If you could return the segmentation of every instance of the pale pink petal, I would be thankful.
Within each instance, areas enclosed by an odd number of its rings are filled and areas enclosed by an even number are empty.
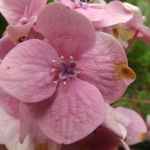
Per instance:
[[[127,131],[127,133],[126,142],[130,145],[132,145],[138,143],[142,141],[146,138],[147,130],[146,124],[145,123],[141,116],[136,112],[130,109],[121,107],[117,107],[116,110],[122,113],[122,114],[127,116],[130,120],[130,124],[126,127]]]
[[[130,10],[124,7],[124,5],[119,1],[113,1],[109,3],[102,8],[106,11],[105,12],[104,17],[98,22],[93,23],[96,28],[102,28],[116,24],[123,23],[125,23],[130,20],[133,16],[133,12]]]
[[[57,86],[53,83],[55,75],[52,71],[53,65],[52,60],[59,60],[58,56],[56,52],[52,46],[45,42],[40,40],[32,39],[33,40],[29,40],[17,45],[5,58],[2,62],[0,66],[0,82],[1,88],[12,96],[22,101],[30,103],[37,102],[49,97],[53,94]]]
[[[71,8],[75,8],[76,7],[76,3],[75,3],[70,0],[60,0],[62,3]],[[59,0],[54,0],[57,2]]]
[[[105,13],[104,15],[105,11],[102,9],[97,9],[90,7],[92,8],[88,7],[87,9],[79,8],[75,9],[75,10],[85,16],[91,21],[98,21],[100,20],[104,17]]]
[[[19,101],[11,96],[5,92],[0,88],[0,104],[1,106],[4,110],[6,112],[9,114],[13,114],[17,112],[18,110],[18,105]]]
[[[113,133],[119,137],[119,138],[124,139],[126,137],[127,133],[126,129],[125,128],[122,124],[120,124],[116,117],[115,111],[114,108],[113,109],[110,105],[106,104],[106,116],[104,121],[101,126],[101,127],[105,128]]]
[[[19,104],[20,122],[20,135],[19,139],[20,143],[23,143],[23,141],[26,135],[27,135],[31,128],[36,117],[38,108],[38,104],[37,103],[33,104],[21,102]]]
[[[124,149],[125,150],[130,150],[130,148],[126,142],[120,139],[119,139],[121,144]]]
[[[51,98],[41,102],[39,105],[39,108],[37,120],[39,126],[42,132],[49,138],[59,143],[63,143],[67,144],[72,143],[79,140],[83,138],[92,132],[103,122],[105,115],[105,107],[103,98],[101,94],[96,87],[92,85],[77,78],[71,79],[68,81],[66,86],[60,82],[59,86],[56,92]],[[54,100],[53,102],[52,104],[52,100]]]
[[[131,5],[133,4],[127,3],[126,2],[122,4],[125,6],[125,7],[133,12],[133,16],[131,20],[130,19],[127,23],[123,24],[127,27],[134,28],[136,29],[139,25],[143,25],[143,21],[142,14],[140,10],[137,6]]]
[[[51,44],[58,52],[60,56],[64,56],[67,60],[69,56],[78,57],[84,53],[88,51],[94,46],[95,40],[95,32],[93,27],[89,20],[85,17],[59,2],[53,2],[55,3],[48,4],[43,10],[40,14],[37,20],[37,25],[42,34],[46,37]]]
[[[10,37],[14,44],[17,44],[23,42],[27,36],[34,22],[30,22],[32,23],[29,23],[25,25],[21,25],[17,26],[9,25],[6,29],[6,30],[8,33]]]
[[[20,20],[24,13],[26,9],[26,6],[29,4],[30,0],[20,0],[22,1],[18,0],[0,0],[0,11],[5,18],[8,22],[9,24],[13,25],[15,24]]]
[[[138,38],[142,40],[148,44],[149,46],[150,44],[150,28],[147,27],[143,25],[142,26],[138,26],[137,29],[138,30],[139,30]]]
[[[17,120],[18,117],[14,115],[14,116],[7,114],[0,106],[0,144],[5,144],[5,134],[10,127],[10,125],[17,125],[15,124],[20,122]]]
[[[100,32],[96,32],[97,39],[94,48],[89,52],[83,55],[79,59],[75,60],[77,61],[77,67],[79,68],[83,68],[83,71],[80,71],[80,73],[78,77],[93,84],[98,87],[104,98],[105,102],[110,103],[112,103],[116,101],[122,96],[126,89],[129,84],[134,80],[136,75],[135,74],[128,66],[126,55],[123,48],[122,47],[114,38],[109,35],[105,33]]]
[[[0,59],[2,60],[5,56],[11,49],[15,47],[15,46],[12,41],[11,41],[9,36],[7,35],[6,35],[0,39]]]
[[[31,1],[30,4],[28,12],[28,16],[31,16],[29,17],[34,16],[38,16],[38,15],[46,5],[47,1],[48,0],[29,0]]]

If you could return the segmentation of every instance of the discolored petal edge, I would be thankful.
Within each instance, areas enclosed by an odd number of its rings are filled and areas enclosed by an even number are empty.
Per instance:
[[[8,93],[12,96],[22,101],[30,103],[37,102],[38,102],[47,98],[51,96],[55,91],[56,87],[53,83],[56,74],[51,71],[54,66],[53,65],[52,60],[59,60],[58,54],[52,46],[45,42],[44,41],[32,39],[33,40],[29,40],[17,45],[5,58],[2,62],[0,66],[0,85],[3,90]]]
[[[73,78],[75,79],[69,79],[69,80],[65,86],[62,82],[60,82],[56,92],[51,98],[41,102],[39,105],[39,109],[38,113],[37,120],[39,127],[44,134],[49,138],[59,143],[69,144],[77,141],[83,138],[92,132],[103,122],[105,115],[105,107],[102,95],[101,94],[96,87],[92,85],[77,78]],[[93,93],[92,95],[90,94]]]
[[[136,112],[130,109],[121,107],[117,107],[116,110],[118,111],[129,118],[130,119],[130,123],[126,128],[128,133],[126,138],[126,142],[130,145],[136,144],[144,140],[145,140],[147,133],[147,128],[145,123],[141,116]]]
[[[110,104],[118,100],[124,93],[129,84],[134,81],[136,75],[135,74],[132,70],[132,69],[127,66],[127,60],[125,52],[121,45],[111,36],[105,33],[101,32],[96,32],[96,42],[94,48],[89,52],[88,52],[78,59],[76,60],[77,62],[77,67],[79,68],[83,68],[79,75],[78,76],[79,78],[93,84],[99,89],[103,96],[105,101],[106,102]]]
[[[56,49],[60,56],[64,56],[66,58],[64,59],[69,59],[70,55],[76,58],[80,56],[90,50],[94,46],[95,40],[95,32],[94,28],[91,23],[87,18],[82,15],[59,2],[55,2],[47,5],[39,15],[37,21],[37,25],[40,31],[48,40],[55,49]],[[51,22],[51,24],[48,23]]]

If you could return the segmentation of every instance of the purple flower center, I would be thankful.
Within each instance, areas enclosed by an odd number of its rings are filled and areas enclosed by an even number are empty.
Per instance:
[[[66,80],[62,83],[66,84],[69,78],[73,78],[77,76],[77,74],[81,73],[79,71],[79,70],[83,70],[83,68],[81,69],[77,69],[76,66],[76,61],[74,61],[72,56],[69,58],[71,59],[70,63],[68,63],[64,60],[63,59],[63,55],[61,58],[61,61],[58,61],[59,63],[56,70],[54,67],[52,70],[52,72],[60,72],[59,74],[59,78],[58,80],[53,82],[53,83],[57,84],[57,82],[61,80]],[[55,61],[56,60],[52,60],[53,64]]]

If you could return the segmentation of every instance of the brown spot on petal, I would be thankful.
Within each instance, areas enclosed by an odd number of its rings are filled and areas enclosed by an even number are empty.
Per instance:
[[[118,38],[119,36],[118,30],[115,28],[114,27],[112,31],[115,38]]]
[[[136,75],[134,71],[129,67],[127,62],[123,62],[121,63],[117,65],[116,64],[115,76],[119,79],[135,79],[136,77]]]
[[[144,141],[146,139],[147,133],[143,133],[139,135],[139,137],[140,141]]]
[[[33,150],[47,150],[47,146],[46,143],[44,143],[39,145]]]
[[[18,41],[20,43],[24,41],[25,37],[24,35],[23,37],[19,38]]]
[[[67,6],[67,9],[69,9],[71,8]]]
[[[10,68],[11,67],[7,67],[6,70],[9,70]]]

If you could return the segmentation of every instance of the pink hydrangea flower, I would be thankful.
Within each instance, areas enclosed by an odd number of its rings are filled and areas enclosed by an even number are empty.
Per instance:
[[[5,145],[8,148],[6,149],[21,150],[26,150],[41,149],[45,149],[60,150],[61,145],[54,142],[47,138],[39,129],[36,123],[35,121],[31,129],[27,135],[23,143],[21,144],[19,141],[20,126],[19,119],[19,111],[18,113],[14,115],[10,115],[8,114],[0,108],[0,143]]]
[[[130,119],[130,123],[127,125],[125,125],[125,126],[127,130],[127,136],[125,141],[130,145],[132,145],[136,144],[145,140],[147,133],[147,129],[146,124],[141,116],[136,112],[128,108],[118,107],[117,106],[116,111],[117,111],[121,113]]]
[[[1,0],[0,3],[0,11],[10,25],[8,26],[6,30],[10,37],[12,41],[16,44],[17,44],[25,40],[29,32],[33,25],[36,21],[37,17],[40,12],[46,5],[47,0],[20,0],[22,1],[18,0],[13,1],[11,0]]]
[[[146,16],[142,16],[142,14],[139,8],[138,7],[128,3],[123,3],[123,5],[134,13],[133,18],[124,24],[123,24],[125,28],[134,30],[135,32],[136,37],[137,37],[141,39],[146,42],[146,43],[150,45],[150,29],[143,24],[146,18],[144,17]]]
[[[22,141],[36,117],[38,125],[42,132],[49,138],[59,143],[69,144],[83,138],[89,134],[104,121],[105,113],[105,107],[104,100],[110,103],[114,102],[123,94],[127,87],[135,78],[135,74],[128,66],[126,56],[123,49],[114,38],[104,33],[99,32],[95,33],[94,29],[90,21],[85,17],[62,4],[58,2],[47,5],[43,11],[40,14],[37,20],[37,26],[43,35],[46,37],[50,44],[40,40],[35,39],[26,41],[16,46],[4,59],[0,67],[0,84],[3,89],[12,96],[26,103],[36,103],[30,110],[31,105],[25,104],[26,105],[22,111],[26,110],[31,115],[21,116],[28,122],[21,129],[21,136]]]

